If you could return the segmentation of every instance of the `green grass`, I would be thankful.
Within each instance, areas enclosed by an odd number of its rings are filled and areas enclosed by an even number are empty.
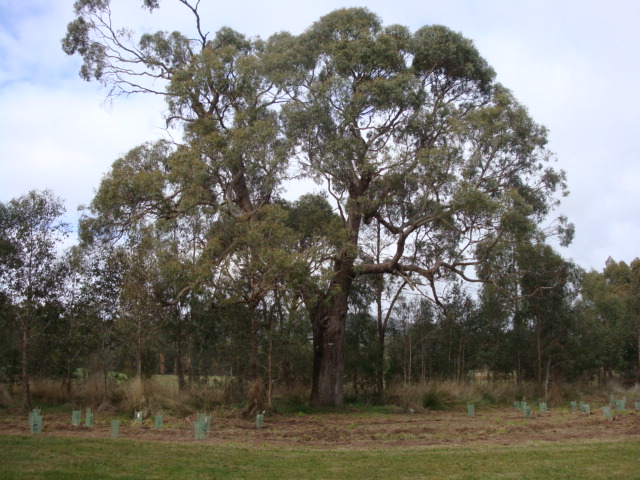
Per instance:
[[[201,443],[167,443],[124,440],[103,440],[40,436],[0,436],[0,479],[227,479],[340,479],[396,479],[411,478],[448,479],[627,479],[638,478],[638,456],[640,441],[551,443],[511,446],[489,446],[371,450],[366,451],[348,450],[276,449],[268,446],[254,447],[231,445],[209,445]]]

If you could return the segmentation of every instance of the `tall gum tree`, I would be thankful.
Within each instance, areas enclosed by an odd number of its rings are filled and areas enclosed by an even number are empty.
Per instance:
[[[494,82],[494,73],[467,38],[442,26],[426,26],[412,34],[402,26],[383,27],[377,16],[365,9],[343,9],[323,17],[294,41],[288,40],[292,47],[292,78],[300,78],[298,96],[284,107],[288,135],[297,140],[299,169],[325,186],[340,213],[345,242],[333,255],[333,274],[328,287],[307,296],[314,337],[314,369],[311,403],[315,405],[340,405],[343,400],[343,369],[345,354],[345,321],[348,297],[354,278],[360,275],[394,275],[404,277],[414,286],[422,284],[438,302],[436,281],[454,275],[469,281],[491,281],[495,271],[483,278],[472,277],[470,270],[482,263],[492,248],[518,237],[509,233],[526,225],[533,232],[555,203],[554,192],[564,189],[564,175],[547,166],[552,156],[546,149],[546,133],[504,87]],[[365,228],[380,229],[388,250],[372,262],[358,260],[362,235]],[[561,219],[559,229],[567,228]]]
[[[131,172],[113,170],[101,187],[92,207],[106,224],[125,226],[141,216],[178,216],[192,208],[204,206],[226,226],[229,219],[258,222],[260,208],[271,203],[288,171],[317,180],[333,204],[340,219],[321,274],[298,282],[311,322],[313,334],[312,406],[342,405],[346,340],[345,325],[349,294],[354,280],[359,275],[392,275],[402,277],[411,287],[424,289],[439,303],[437,282],[453,275],[468,281],[493,281],[500,271],[486,268],[482,277],[473,276],[473,268],[483,263],[493,249],[522,238],[514,233],[525,230],[533,234],[556,202],[555,193],[564,189],[564,175],[548,166],[552,157],[546,149],[546,130],[534,122],[507,89],[494,82],[494,73],[467,38],[442,26],[426,26],[413,33],[403,26],[383,26],[378,16],[363,8],[342,9],[326,15],[298,37],[282,32],[265,41],[251,41],[228,29],[222,29],[211,41],[203,31],[196,3],[176,0],[192,11],[196,24],[194,40],[179,33],[159,32],[134,41],[131,32],[113,29],[108,0],[78,0],[75,20],[71,22],[62,49],[83,56],[82,77],[102,81],[113,92],[152,92],[167,96],[169,121],[178,121],[185,131],[184,143],[157,157],[157,167],[148,167],[145,153],[164,146],[146,146]],[[359,255],[366,229],[378,230],[387,249],[378,257],[368,260]],[[233,239],[209,239],[208,243],[220,247],[213,257],[221,259],[234,250]],[[143,2],[150,9],[158,8],[158,1]],[[259,247],[250,256],[260,257]]]
[[[259,221],[261,211],[269,204],[285,173],[287,165],[287,141],[282,135],[275,106],[280,102],[283,94],[262,72],[263,42],[251,40],[228,28],[223,28],[210,38],[202,29],[197,2],[179,1],[195,19],[195,38],[189,38],[178,32],[160,32],[145,34],[135,41],[132,32],[113,28],[115,20],[109,1],[81,0],[74,4],[77,18],[69,24],[62,48],[69,54],[80,54],[84,61],[80,74],[84,79],[102,81],[112,96],[138,92],[162,94],[167,100],[167,123],[177,126],[184,134],[180,145],[164,141],[139,146],[114,163],[112,170],[104,179],[83,223],[86,230],[95,234],[119,237],[146,223],[206,215],[208,227],[192,250],[197,252],[198,261],[191,279],[175,292],[175,304],[201,283],[212,284],[230,262],[239,261],[236,253],[246,247],[246,237]],[[257,287],[246,296],[249,313],[253,315],[263,292],[256,277],[246,282]],[[260,246],[254,244],[244,260],[258,258]],[[144,2],[150,11],[158,7],[158,2]],[[259,269],[250,267],[243,270],[255,272]]]

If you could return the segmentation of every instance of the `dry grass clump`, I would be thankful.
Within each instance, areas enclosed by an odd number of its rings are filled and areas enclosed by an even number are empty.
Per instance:
[[[13,400],[8,387],[4,385],[0,385],[0,407],[5,408],[12,406],[13,402]]]
[[[223,379],[210,382],[200,383],[186,390],[181,392],[173,378],[155,377],[147,380],[133,379],[125,382],[118,386],[113,397],[118,397],[114,404],[115,409],[126,411],[142,411],[145,417],[152,413],[163,412],[182,419],[197,412],[210,411],[243,402],[238,400],[246,391],[240,382],[234,379]]]
[[[69,391],[68,386],[58,381],[37,378],[31,380],[29,386],[32,400],[52,405],[69,403],[72,398],[73,390]]]
[[[254,417],[257,414],[265,411],[268,403],[267,392],[263,378],[257,378],[252,383],[247,393],[247,404],[243,412],[243,415],[248,418]]]
[[[113,379],[107,378],[102,374],[93,374],[88,377],[78,385],[75,397],[75,401],[80,404],[94,407],[103,406],[108,406],[111,402],[109,397],[116,385]]]
[[[612,394],[619,399],[626,397],[629,403],[640,398],[640,387],[628,388],[615,384],[604,386],[586,386],[575,384],[551,383],[545,393],[544,388],[532,382],[516,384],[512,382],[473,382],[433,381],[425,383],[405,385],[400,384],[389,387],[385,394],[385,404],[401,406],[405,411],[426,409],[431,410],[447,410],[464,407],[468,402],[486,406],[509,406],[515,401],[546,402],[549,407],[559,407],[565,405],[570,401],[584,400],[596,404],[607,404]]]
[[[123,383],[119,387],[122,393],[122,395],[118,406],[125,411],[141,411],[146,407],[147,400],[145,396],[145,381],[138,377],[136,377]]]
[[[471,403],[497,406],[510,404],[515,400],[531,400],[539,398],[536,386],[532,384],[524,384],[516,385],[512,383],[488,382],[477,383],[473,382],[458,382],[446,380],[415,384],[398,384],[387,389],[385,396],[385,403],[400,406],[406,411],[423,409],[432,410],[448,410]]]

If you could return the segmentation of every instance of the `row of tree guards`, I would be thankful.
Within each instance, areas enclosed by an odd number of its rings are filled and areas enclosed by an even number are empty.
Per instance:
[[[211,415],[199,412],[194,423],[194,436],[195,440],[203,440],[211,428]],[[29,413],[28,422],[31,434],[40,434],[43,430],[43,419],[41,409],[34,409]],[[80,426],[82,423],[82,410],[73,410],[71,420],[72,426]],[[111,437],[115,439],[119,437],[119,429],[121,421],[118,419],[111,420]],[[85,427],[94,427],[94,416],[89,407],[85,414]],[[163,428],[163,415],[154,415],[154,428],[159,429]],[[256,428],[260,429],[264,428],[264,414],[258,414],[256,417]],[[134,414],[134,423],[141,426],[143,422],[143,416],[142,412],[136,411]]]
[[[194,437],[196,441],[205,439],[211,428],[211,416],[199,411],[194,422]],[[29,413],[28,422],[31,434],[40,434],[43,430],[43,418],[41,409],[34,409]],[[615,399],[612,393],[610,400],[610,405],[601,407],[604,419],[612,419],[612,407],[619,412],[626,410],[626,397]],[[571,401],[569,405],[570,412],[581,412],[590,415],[591,411],[590,403]],[[513,401],[514,408],[522,412],[525,418],[531,418],[532,406],[525,401]],[[71,422],[74,427],[82,425],[82,410],[73,410]],[[113,419],[111,423],[111,438],[117,439],[119,435],[120,419]],[[94,416],[89,407],[85,414],[85,427],[94,427]],[[154,415],[154,428],[159,429],[163,428],[163,415]],[[257,414],[255,420],[257,429],[264,429],[264,414]],[[143,425],[143,413],[135,411],[134,416],[134,424]],[[475,404],[467,403],[467,416],[475,417]],[[538,402],[539,413],[548,413],[549,409],[546,402]],[[635,410],[640,412],[640,402],[634,402]]]

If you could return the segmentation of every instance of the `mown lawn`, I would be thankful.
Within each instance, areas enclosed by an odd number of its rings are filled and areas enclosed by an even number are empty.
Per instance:
[[[511,446],[460,446],[440,448],[369,450],[371,451],[255,448],[187,443],[167,443],[123,440],[104,440],[41,436],[0,436],[0,479],[251,479],[413,479],[418,478],[441,479],[640,479],[640,441],[548,443]]]

